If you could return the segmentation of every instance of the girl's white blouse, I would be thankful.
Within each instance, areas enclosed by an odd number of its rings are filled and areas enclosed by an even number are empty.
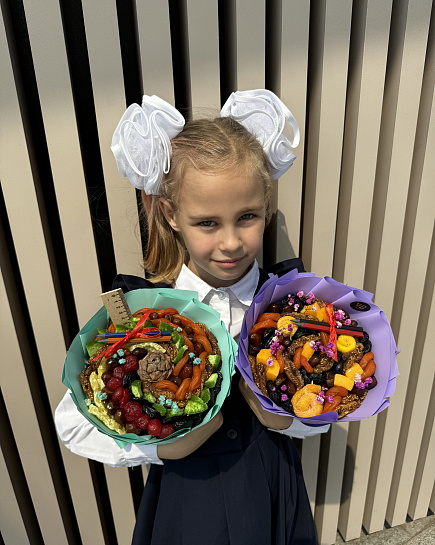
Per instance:
[[[111,438],[99,432],[77,409],[68,391],[55,411],[55,422],[57,431],[62,442],[73,452],[82,456],[116,467],[127,466],[133,466],[150,463],[163,464],[157,455],[157,449],[155,445],[148,446],[131,444],[124,448],[119,448]],[[215,289],[200,279],[184,265],[175,283],[174,287],[178,289],[192,290],[198,292],[199,300],[215,309],[219,313],[229,332],[237,341],[241,330],[244,314],[251,304],[259,279],[259,269],[256,261],[253,267],[240,281],[230,287],[220,288]],[[328,431],[329,426],[311,428],[294,419],[292,424],[287,430],[271,430],[291,437],[302,438]]]

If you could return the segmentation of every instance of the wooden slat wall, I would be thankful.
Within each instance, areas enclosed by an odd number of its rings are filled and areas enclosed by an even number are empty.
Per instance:
[[[0,436],[4,458],[1,463],[0,530],[3,543],[129,544],[146,469],[112,469],[76,456],[58,444],[51,416],[64,391],[60,378],[66,347],[78,330],[100,306],[99,293],[108,287],[116,271],[140,275],[141,238],[135,189],[120,179],[109,147],[113,131],[127,104],[140,101],[142,93],[158,95],[179,107],[187,117],[217,112],[232,90],[268,87],[279,94],[298,120],[302,136],[294,167],[278,182],[274,223],[265,236],[264,263],[300,255],[309,270],[370,291],[391,322],[401,353],[398,360],[401,373],[390,409],[361,423],[336,424],[327,435],[297,441],[320,544],[333,545],[338,530],[346,541],[383,528],[426,516],[435,510],[435,384],[430,331],[434,331],[435,237],[435,128],[432,98],[435,80],[434,6],[432,0],[221,0],[212,3],[199,0],[116,0],[102,4],[88,0],[0,0],[4,25],[0,25],[0,268],[0,332],[2,349],[1,410],[2,429],[12,430]]]

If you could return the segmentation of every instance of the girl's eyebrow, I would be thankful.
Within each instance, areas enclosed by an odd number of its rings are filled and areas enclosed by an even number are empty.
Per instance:
[[[237,216],[241,216],[250,213],[258,213],[263,211],[264,207],[265,206],[260,206],[256,207],[252,207],[244,209],[243,209],[237,213]],[[215,219],[219,217],[219,215],[200,215],[196,216],[189,216],[190,221],[198,221],[211,220]]]

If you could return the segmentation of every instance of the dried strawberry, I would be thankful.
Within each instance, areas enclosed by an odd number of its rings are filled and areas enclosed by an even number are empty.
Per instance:
[[[139,362],[138,358],[132,355],[125,357],[126,360],[125,365],[124,363],[122,367],[125,373],[137,370],[139,369]]]
[[[124,392],[124,388],[121,386],[114,391],[111,400],[114,402],[119,402],[122,397]]]
[[[133,421],[142,414],[142,407],[140,403],[136,402],[130,402],[130,401],[126,403],[124,407],[125,415],[127,421]]]
[[[145,430],[147,427],[150,421],[150,417],[147,414],[143,413],[135,419],[135,424],[140,428]]]
[[[120,408],[124,408],[127,402],[128,403],[130,399],[129,391],[126,388],[123,392],[123,395],[120,400],[119,403]]]
[[[113,391],[117,390],[120,387],[122,387],[122,379],[112,376],[108,381],[106,385],[107,387],[108,388]]]
[[[124,365],[120,365],[116,367],[115,367],[113,371],[113,376],[117,378],[122,379],[126,372],[125,368],[124,370]]]
[[[152,419],[149,423],[147,428],[148,434],[156,436],[160,436],[160,435],[162,428],[162,424],[160,420],[156,419]]]
[[[163,425],[161,431],[159,435],[160,438],[165,438],[172,434],[175,431],[172,425],[168,424],[164,424],[166,425]]]

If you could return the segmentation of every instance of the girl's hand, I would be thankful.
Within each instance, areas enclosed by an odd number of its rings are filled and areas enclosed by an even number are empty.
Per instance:
[[[268,428],[279,430],[286,429],[290,427],[294,419],[290,416],[277,415],[264,410],[261,406],[260,402],[256,396],[249,387],[243,377],[241,377],[239,383],[239,388],[242,394],[249,406],[256,416],[262,425]]]
[[[209,422],[190,432],[181,438],[169,444],[162,445],[158,445],[157,450],[157,454],[160,459],[180,459],[189,455],[195,451],[222,426],[223,418],[221,411],[219,411]]]

